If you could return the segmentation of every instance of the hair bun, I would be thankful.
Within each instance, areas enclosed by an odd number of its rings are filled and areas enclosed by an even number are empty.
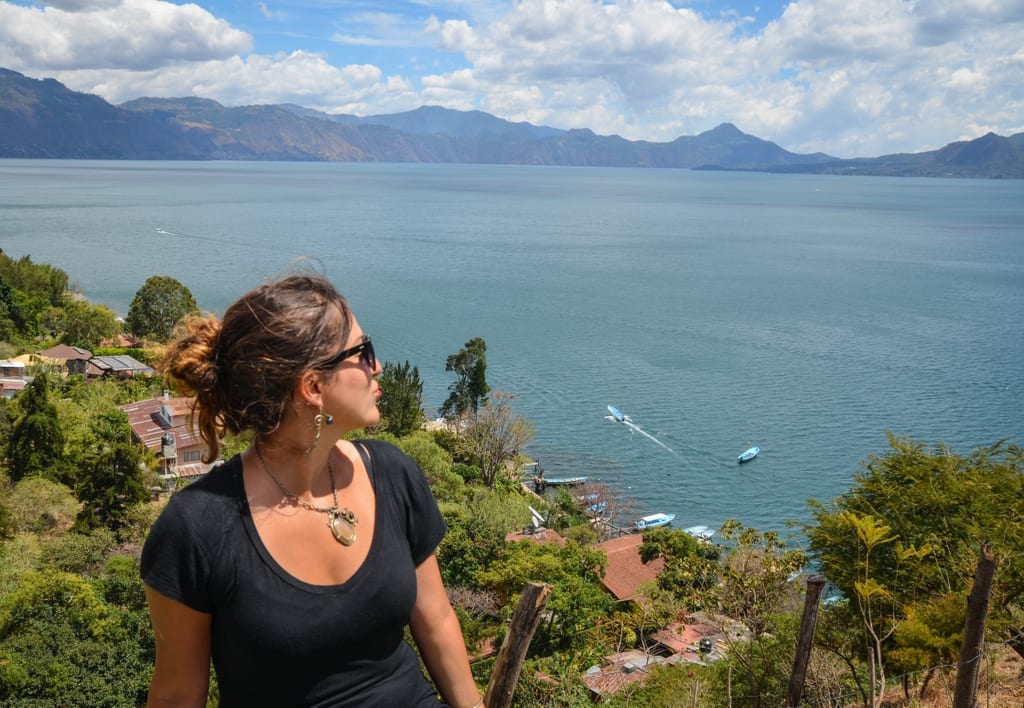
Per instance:
[[[214,315],[201,316],[197,315],[186,318],[179,327],[179,336],[169,347],[165,355],[162,367],[166,375],[170,376],[194,393],[208,393],[216,391],[220,377],[217,362],[217,351],[221,330],[221,321]]]

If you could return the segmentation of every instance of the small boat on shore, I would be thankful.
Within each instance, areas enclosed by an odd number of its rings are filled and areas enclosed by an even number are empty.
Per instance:
[[[755,446],[748,449],[742,453],[738,457],[738,463],[742,463],[747,462],[751,460],[759,454],[761,448]]]
[[[675,514],[656,513],[642,517],[635,522],[635,525],[638,530],[643,530],[665,526],[669,524],[675,519]]]
[[[686,528],[685,532],[700,540],[708,541],[715,533],[715,530],[706,525],[697,525]]]
[[[545,482],[549,485],[554,486],[564,485],[565,486],[575,486],[584,484],[587,480],[587,476],[576,476],[572,477],[565,477],[545,478]]]
[[[576,486],[584,484],[587,480],[587,476],[561,477],[547,478],[540,475],[536,475],[533,480],[535,491],[541,492],[549,486]]]

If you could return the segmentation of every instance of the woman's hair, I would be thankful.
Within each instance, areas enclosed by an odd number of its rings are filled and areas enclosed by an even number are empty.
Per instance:
[[[250,431],[265,435],[277,429],[297,383],[304,372],[320,368],[345,346],[351,330],[351,312],[345,299],[325,277],[317,274],[294,274],[264,284],[245,294],[229,307],[221,320],[212,315],[192,317],[184,322],[179,337],[169,345],[162,363],[165,379],[176,380],[182,393],[195,396],[192,422],[209,449],[204,461],[218,459],[222,434]]]

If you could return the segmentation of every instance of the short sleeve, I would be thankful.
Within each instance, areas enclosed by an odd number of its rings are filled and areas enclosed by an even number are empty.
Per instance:
[[[208,589],[209,566],[198,543],[189,522],[188,505],[190,495],[184,490],[173,496],[152,527],[144,543],[141,559],[141,573],[143,581],[156,591],[197,611],[211,613],[213,609]]]
[[[408,536],[412,558],[417,567],[434,553],[447,531],[447,527],[434,496],[420,467],[410,458],[406,457],[407,472],[410,489],[410,500]]]
[[[417,567],[434,552],[448,530],[422,469],[414,460],[394,445],[372,440],[365,440],[360,447],[366,461],[373,467],[376,488],[379,495],[385,484],[394,495],[395,501],[399,506],[397,512],[403,525],[412,560]]]

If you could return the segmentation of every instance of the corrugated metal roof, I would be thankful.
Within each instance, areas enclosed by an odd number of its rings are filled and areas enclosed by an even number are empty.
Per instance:
[[[204,445],[200,437],[190,431],[186,421],[193,399],[185,397],[174,397],[166,399],[173,412],[174,424],[168,427],[163,424],[159,414],[164,398],[154,398],[125,405],[120,407],[127,415],[134,434],[147,448],[160,453],[162,434],[169,432],[175,435],[177,447],[180,449]]]

